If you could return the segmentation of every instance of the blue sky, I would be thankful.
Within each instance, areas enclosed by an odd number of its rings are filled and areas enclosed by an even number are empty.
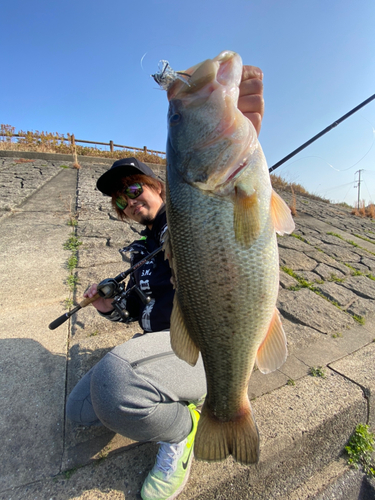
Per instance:
[[[270,166],[275,163],[375,92],[375,2],[371,0],[278,0],[191,0],[187,3],[173,0],[143,0],[137,2],[85,0],[54,2],[43,0],[13,0],[2,5],[0,19],[1,64],[0,95],[0,121],[21,130],[34,130],[75,134],[76,138],[116,143],[165,151],[167,101],[165,93],[158,88],[149,75],[156,72],[159,59],[167,59],[174,69],[184,69],[227,49],[239,52],[245,63],[259,66],[264,72],[265,117],[259,138]],[[300,183],[311,192],[351,204],[356,200],[355,171],[362,170],[361,199],[375,201],[375,100],[274,172],[289,180]]]

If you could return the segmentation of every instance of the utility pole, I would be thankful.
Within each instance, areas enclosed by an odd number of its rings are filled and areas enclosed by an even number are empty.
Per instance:
[[[358,182],[357,186],[353,186],[355,187],[358,187],[358,210],[360,207],[360,192],[361,176],[361,172],[364,170],[362,169],[355,172],[355,176],[358,172],[359,175]]]

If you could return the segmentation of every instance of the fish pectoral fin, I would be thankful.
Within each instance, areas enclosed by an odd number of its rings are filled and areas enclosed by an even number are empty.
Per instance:
[[[280,367],[285,361],[287,357],[287,342],[284,330],[283,329],[280,318],[279,312],[276,308],[266,336],[258,350],[256,358],[256,363],[260,371],[265,374],[273,371]]]
[[[163,238],[162,250],[164,251],[165,255],[165,259],[169,258],[168,255],[171,251],[170,236],[168,228],[164,231]]]
[[[226,421],[219,420],[209,409],[206,399],[202,410],[194,445],[194,455],[196,459],[208,461],[222,461],[230,455],[237,461],[246,465],[259,462],[259,433],[252,413],[250,404],[248,400],[242,405],[241,412],[237,417],[232,420]]]
[[[290,234],[294,231],[295,225],[289,208],[283,199],[273,190],[271,197],[271,215],[275,230],[279,235]]]
[[[195,366],[199,356],[199,349],[191,338],[186,327],[181,311],[176,293],[173,302],[173,308],[171,316],[171,323],[170,332],[172,349],[179,358],[185,361],[192,366]]]
[[[258,196],[256,191],[253,191],[250,195],[243,185],[238,184],[235,186],[234,205],[234,225],[235,237],[237,241],[247,248],[249,248],[259,236],[260,232],[259,201]]]

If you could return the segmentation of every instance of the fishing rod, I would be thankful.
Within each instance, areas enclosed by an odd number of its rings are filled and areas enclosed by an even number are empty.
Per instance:
[[[121,316],[125,319],[129,314],[121,308],[121,300],[133,290],[136,292],[144,303],[150,303],[151,297],[147,296],[136,286],[131,287],[128,291],[124,291],[125,287],[124,285],[119,285],[127,276],[133,273],[142,266],[149,260],[162,250],[162,245],[129,269],[121,273],[114,278],[105,279],[98,284],[98,292],[91,298],[86,298],[70,311],[64,314],[49,324],[49,330],[54,330],[70,318],[75,313],[93,302],[99,298],[114,298],[114,302],[112,303]]]
[[[278,162],[276,164],[269,168],[269,173],[273,172],[277,168],[318,139],[319,138],[341,123],[343,121],[363,107],[373,100],[375,99],[375,93],[373,95],[354,108],[313,137]]]

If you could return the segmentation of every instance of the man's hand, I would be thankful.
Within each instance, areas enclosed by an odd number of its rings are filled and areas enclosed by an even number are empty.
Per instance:
[[[113,299],[105,299],[101,297],[91,303],[99,312],[105,313],[110,312],[114,309],[112,305]],[[86,298],[92,298],[98,292],[97,288],[97,284],[92,284],[85,292],[83,295]]]
[[[239,88],[240,90],[238,105],[239,110],[252,122],[257,133],[259,135],[262,120],[264,112],[263,87],[263,73],[258,67],[245,65],[243,67],[242,81]]]

